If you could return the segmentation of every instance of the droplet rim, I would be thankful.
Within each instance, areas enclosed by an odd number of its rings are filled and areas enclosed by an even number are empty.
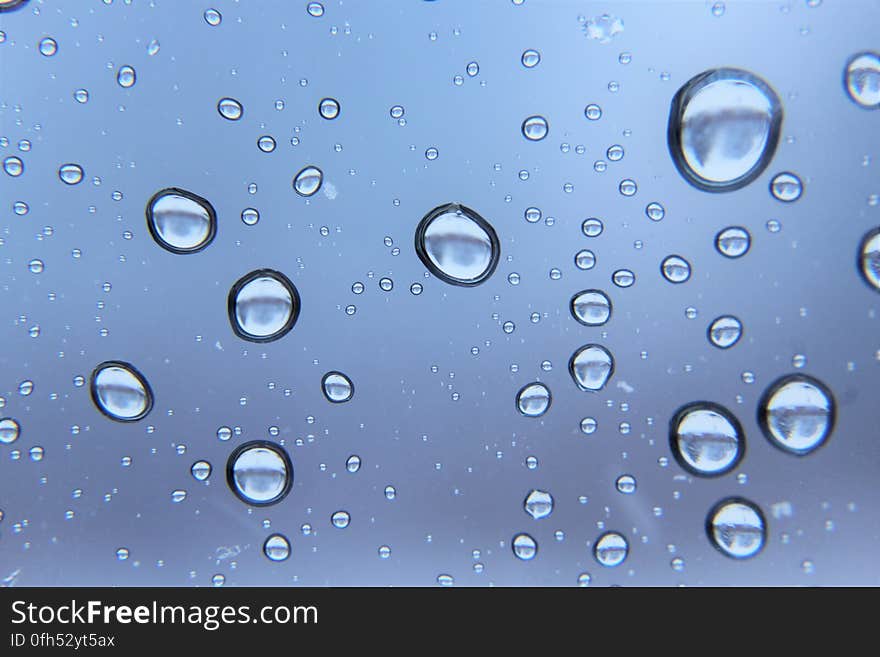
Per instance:
[[[107,360],[98,365],[91,371],[89,388],[92,402],[102,415],[116,422],[127,423],[139,421],[150,413],[154,404],[154,394],[152,388],[146,378],[138,369],[128,362],[119,360]],[[133,375],[143,387],[146,393],[146,402],[144,410],[135,416],[125,418],[112,415],[103,408],[97,388],[97,378],[101,371],[111,367],[116,367],[124,369]]]
[[[746,70],[730,67],[722,67],[705,71],[689,79],[676,93],[671,103],[667,129],[667,146],[672,160],[679,173],[693,186],[703,191],[717,193],[735,191],[751,183],[763,173],[775,155],[780,137],[783,117],[783,106],[778,94],[764,79]],[[763,152],[758,160],[747,172],[732,180],[720,182],[704,179],[689,167],[681,150],[681,119],[688,104],[700,91],[711,83],[730,79],[742,80],[754,86],[768,97],[774,111],[771,116],[767,139]]]
[[[807,374],[798,373],[784,375],[774,380],[765,390],[758,401],[757,410],[757,422],[763,434],[770,444],[787,454],[802,457],[813,453],[823,447],[829,440],[834,431],[837,413],[837,401],[830,388],[821,381]],[[805,449],[797,449],[783,444],[774,436],[767,420],[766,406],[769,401],[783,386],[796,382],[806,383],[813,386],[826,396],[830,402],[825,435],[819,442]]]
[[[217,233],[217,216],[213,205],[206,199],[190,191],[174,187],[170,187],[159,190],[148,200],[145,210],[146,223],[150,234],[158,245],[170,252],[177,254],[190,254],[200,252],[209,246],[215,238]],[[208,234],[202,243],[190,248],[181,248],[173,246],[162,238],[159,233],[154,221],[152,221],[153,207],[158,200],[165,195],[179,195],[196,203],[206,210],[209,216],[209,223]]]
[[[326,400],[331,403],[336,404],[340,404],[348,402],[354,397],[355,389],[355,385],[349,376],[342,372],[335,370],[330,370],[321,378],[321,390]],[[344,399],[335,400],[329,397],[326,391],[326,380],[333,375],[341,376],[350,384],[350,394]]]
[[[768,528],[767,519],[760,507],[753,502],[745,498],[737,496],[731,496],[722,499],[713,506],[709,511],[706,517],[705,524],[705,529],[706,535],[711,545],[725,557],[739,561],[751,559],[758,556],[763,551],[767,544]],[[761,544],[757,551],[747,555],[735,555],[723,549],[717,542],[714,537],[714,532],[713,519],[723,507],[733,504],[740,504],[748,507],[755,512],[761,521],[762,535]]]
[[[451,202],[436,207],[427,213],[418,224],[415,233],[414,243],[416,252],[423,264],[434,276],[447,283],[463,287],[474,287],[488,280],[497,268],[501,253],[500,241],[492,225],[479,214],[467,206],[455,202]],[[459,212],[475,223],[489,236],[491,257],[489,264],[483,273],[475,279],[462,279],[453,277],[440,270],[432,261],[425,248],[424,241],[425,233],[432,222],[439,217],[450,212],[454,213]]]
[[[231,452],[226,465],[226,478],[228,487],[235,496],[249,506],[264,507],[276,504],[283,500],[289,493],[292,487],[294,479],[294,471],[292,462],[286,450],[279,444],[264,440],[252,440],[238,446]],[[263,501],[254,501],[240,492],[235,482],[234,466],[239,456],[246,451],[254,448],[263,448],[275,452],[283,461],[288,475],[283,489],[273,498]]]
[[[705,479],[713,479],[726,475],[738,467],[746,455],[747,447],[746,434],[741,424],[734,414],[725,407],[717,403],[708,401],[694,401],[679,408],[670,420],[669,431],[669,444],[670,450],[677,464],[689,474]],[[710,472],[702,471],[694,467],[685,460],[678,446],[678,426],[684,417],[695,410],[710,410],[722,416],[729,422],[736,432],[739,439],[736,457],[725,468]]]
[[[228,317],[232,330],[239,338],[256,343],[266,343],[276,341],[283,337],[293,328],[297,321],[301,310],[301,299],[297,288],[287,276],[276,270],[265,268],[252,271],[237,280],[230,290],[227,300]],[[239,292],[249,283],[261,277],[268,277],[273,278],[286,288],[291,296],[291,310],[290,315],[284,325],[276,332],[266,336],[256,336],[245,331],[239,324],[236,318],[236,303]]]

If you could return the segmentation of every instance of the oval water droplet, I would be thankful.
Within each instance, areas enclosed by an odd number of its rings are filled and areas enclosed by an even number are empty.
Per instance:
[[[545,414],[548,410],[552,402],[552,396],[548,387],[540,382],[534,382],[525,386],[518,391],[516,397],[516,404],[517,408],[522,415],[529,417],[539,417]]]
[[[4,159],[3,164],[4,171],[11,177],[19,177],[24,171],[24,163],[18,156],[9,156]]]
[[[538,550],[538,545],[534,538],[525,533],[521,533],[514,536],[511,544],[514,554],[518,559],[526,561],[534,559]]]
[[[78,184],[83,180],[84,174],[82,167],[80,165],[73,163],[67,163],[59,166],[58,174],[61,181],[68,185],[74,185]]]
[[[741,338],[743,329],[741,321],[737,317],[730,315],[725,315],[717,318],[711,323],[708,329],[708,338],[711,344],[721,349],[727,349],[735,345]]]
[[[284,535],[276,533],[268,536],[263,545],[263,554],[270,560],[276,562],[284,561],[289,558],[291,550],[290,540]]]
[[[212,471],[212,465],[207,461],[201,460],[192,464],[191,471],[192,476],[198,481],[204,481],[208,479]]]
[[[709,512],[706,522],[706,530],[711,543],[724,555],[737,559],[744,559],[756,556],[762,549],[766,541],[767,530],[766,521],[759,507],[748,500],[733,497],[721,501]]]
[[[341,403],[349,401],[353,397],[354,391],[354,385],[350,379],[343,373],[336,371],[331,371],[324,375],[321,382],[324,395],[327,400],[333,403]]]
[[[532,49],[528,49],[523,52],[521,58],[522,65],[527,68],[533,68],[539,64],[541,59],[540,53],[536,50]]]
[[[725,192],[743,187],[759,176],[772,159],[778,143],[783,111],[778,95],[764,80],[744,70],[728,68],[708,70],[692,78],[679,90],[672,101],[668,126],[668,146],[676,167],[686,180],[699,189],[712,192]]]
[[[207,9],[204,13],[204,19],[209,25],[213,27],[219,25],[222,21],[222,16],[220,12],[215,9]]]
[[[217,108],[220,115],[224,118],[231,121],[236,121],[242,118],[244,109],[241,103],[233,98],[225,97],[218,100]]]
[[[689,262],[680,256],[672,255],[664,259],[661,265],[661,272],[664,278],[668,281],[675,284],[680,284],[685,282],[690,278],[691,272],[691,268]]]
[[[571,314],[578,322],[586,326],[601,326],[608,322],[612,313],[612,302],[605,293],[599,290],[592,289],[582,291],[573,296],[570,303]]]
[[[146,219],[149,232],[159,245],[172,253],[181,254],[195,253],[207,247],[213,240],[216,234],[217,226],[216,213],[213,207],[207,200],[188,191],[177,188],[166,188],[156,193],[148,202],[146,208]]]
[[[629,550],[629,546],[626,539],[621,533],[610,531],[601,535],[596,541],[593,548],[594,557],[598,563],[605,567],[615,567],[620,565],[626,560]]]
[[[430,272],[445,282],[461,286],[475,286],[487,280],[495,270],[500,256],[500,246],[497,235],[491,225],[473,210],[457,203],[451,203],[435,208],[422,219],[416,230],[415,247],[420,259]]]
[[[800,374],[783,376],[770,385],[759,402],[758,421],[763,432],[770,442],[784,451],[798,455],[805,455],[817,449],[825,443],[833,429],[836,412],[836,405],[831,391],[821,382],[814,378]]]
[[[620,476],[616,479],[615,486],[619,493],[629,495],[636,492],[637,484],[636,479],[631,475],[625,474]]]
[[[327,120],[332,120],[337,118],[340,113],[340,104],[336,99],[327,97],[321,100],[318,107],[320,116]]]
[[[868,232],[863,238],[860,245],[858,263],[859,269],[865,281],[876,291],[880,291],[880,226]]]
[[[733,259],[741,257],[749,251],[751,243],[751,236],[748,230],[742,227],[734,226],[730,226],[720,231],[716,236],[715,241],[715,245],[718,252],[725,257]]]
[[[801,196],[803,192],[803,184],[800,178],[796,174],[789,172],[783,172],[776,175],[770,183],[770,191],[772,196],[776,199],[786,203],[790,203],[798,200]]]
[[[709,402],[694,402],[680,409],[673,417],[670,424],[670,446],[673,455],[681,467],[692,474],[705,477],[719,476],[729,472],[737,466],[745,454],[745,437],[741,426],[733,414],[722,406]]]
[[[331,517],[331,522],[333,526],[339,529],[343,529],[348,527],[350,523],[350,515],[347,511],[341,510],[333,513]]]
[[[58,44],[52,37],[44,37],[38,44],[39,51],[43,56],[48,57],[54,56],[58,50]]]
[[[849,96],[858,106],[869,109],[880,109],[880,54],[873,52],[862,52],[853,56],[848,60],[844,70],[844,86]]]
[[[589,344],[581,347],[573,354],[569,362],[569,371],[573,380],[581,390],[594,392],[603,389],[614,372],[614,362],[612,354],[603,346],[595,344]]]
[[[621,269],[612,273],[612,282],[617,286],[621,288],[627,288],[632,286],[635,282],[635,275],[631,270]]]
[[[293,468],[287,452],[279,445],[265,441],[251,441],[236,448],[230,456],[227,465],[227,483],[234,494],[247,504],[257,506],[265,506],[274,504],[280,501],[289,493],[293,480]]]
[[[17,420],[8,417],[0,419],[0,443],[6,444],[10,444],[16,441],[20,435],[20,426]]]
[[[143,418],[152,410],[153,400],[153,393],[144,376],[131,364],[120,361],[107,361],[98,365],[91,374],[90,389],[92,400],[98,410],[111,419],[123,422],[137,421]]]
[[[228,312],[233,331],[241,338],[255,342],[267,342],[279,339],[292,329],[298,318],[300,307],[300,299],[297,289],[287,277],[280,272],[268,269],[262,269],[251,272],[240,279],[232,286],[228,298]]]
[[[524,501],[524,509],[528,515],[535,519],[540,519],[545,518],[552,513],[554,506],[554,501],[552,495],[548,492],[542,490],[534,489],[529,492]]]
[[[310,165],[300,170],[294,177],[292,184],[294,189],[300,196],[309,197],[313,195],[319,191],[323,182],[323,172],[317,167]]]
[[[524,136],[527,140],[534,141],[539,141],[544,139],[549,133],[549,125],[547,121],[543,116],[535,115],[527,118],[523,121],[521,129]]]
[[[136,72],[134,68],[128,65],[121,66],[117,73],[117,83],[124,88],[131,88],[136,82]]]

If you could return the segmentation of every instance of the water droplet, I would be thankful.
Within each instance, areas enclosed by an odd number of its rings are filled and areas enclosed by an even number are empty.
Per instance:
[[[689,262],[680,256],[672,255],[664,259],[661,265],[661,272],[664,278],[668,281],[675,284],[680,284],[685,282],[690,278],[691,272],[691,268]]]
[[[222,16],[220,12],[215,9],[207,9],[204,13],[204,20],[211,26],[215,26],[219,25],[222,21]]]
[[[354,391],[354,386],[351,380],[345,374],[335,371],[331,371],[324,375],[322,379],[322,390],[326,399],[333,403],[341,403],[349,401],[353,397]]]
[[[241,338],[255,342],[267,342],[279,339],[292,329],[298,318],[300,307],[300,299],[297,289],[283,273],[268,269],[261,269],[249,273],[237,281],[231,289],[228,298],[228,312],[233,331]]]
[[[535,115],[525,119],[522,124],[522,133],[529,141],[539,141],[545,138],[549,131],[549,126],[547,120],[541,116]]]
[[[445,282],[462,286],[475,286],[487,280],[495,270],[500,254],[500,247],[497,235],[491,225],[473,210],[454,202],[434,209],[423,218],[417,227],[415,242],[418,255],[430,272]]]
[[[591,250],[582,250],[575,254],[575,264],[578,269],[583,270],[590,270],[596,265],[596,256]]]
[[[308,14],[312,16],[317,18],[323,16],[324,12],[324,6],[319,2],[310,2],[307,6],[307,10]]]
[[[216,213],[212,205],[205,199],[185,190],[177,188],[166,188],[156,193],[148,202],[146,208],[147,225],[151,235],[160,246],[173,253],[180,254],[195,253],[207,247],[215,237],[217,228]]]
[[[619,287],[624,288],[631,287],[635,281],[635,275],[632,271],[625,269],[617,270],[612,274],[612,282]]]
[[[670,111],[668,131],[668,145],[675,165],[688,182],[703,191],[722,192],[737,189],[749,183],[761,174],[775,153],[782,119],[782,105],[775,91],[761,79],[749,72],[737,69],[721,68],[707,71],[692,78],[675,94]]]
[[[42,273],[44,269],[44,264],[42,260],[36,259],[31,259],[28,264],[29,271],[36,274]]]
[[[300,196],[309,197],[313,195],[319,191],[322,185],[323,179],[323,172],[315,166],[309,165],[300,170],[294,177],[292,183],[295,190]]]
[[[99,411],[111,419],[124,422],[140,420],[151,411],[153,403],[153,393],[148,383],[141,373],[130,364],[119,361],[107,361],[98,365],[91,374],[90,389],[92,400]]]
[[[122,547],[117,549],[116,554],[117,559],[121,561],[125,561],[129,558],[130,552],[127,548]]]
[[[243,107],[240,102],[235,99],[227,97],[224,97],[218,101],[217,108],[221,116],[227,120],[234,121],[241,119],[243,115]]]
[[[816,379],[805,375],[798,374],[785,376],[772,383],[765,392],[759,404],[758,420],[762,430],[771,443],[787,452],[799,455],[805,455],[817,449],[824,444],[832,432],[836,411],[833,395],[825,385]]]
[[[867,283],[876,290],[880,292],[880,227],[869,231],[862,239],[859,249],[859,268],[862,275]]]
[[[634,180],[628,179],[623,179],[619,184],[619,191],[621,195],[628,197],[634,196],[637,191],[637,185]]]
[[[862,52],[851,57],[847,62],[844,73],[844,85],[849,96],[857,105],[870,109],[880,108],[880,54],[873,52]]]
[[[425,152],[425,157],[430,161],[436,160],[439,156],[439,152],[437,148],[433,147],[429,147]]]
[[[749,232],[744,228],[736,226],[731,226],[722,230],[716,235],[715,244],[717,251],[722,255],[728,258],[738,258],[744,255],[749,251],[751,243],[751,237]]]
[[[254,208],[247,208],[242,211],[241,215],[241,219],[244,224],[250,226],[256,225],[259,221],[260,217],[258,210]]]
[[[349,473],[356,473],[360,468],[362,463],[361,458],[357,455],[350,455],[346,461],[346,468]]]
[[[55,55],[58,50],[58,44],[52,37],[45,37],[39,41],[39,51],[43,56],[50,57]]]
[[[532,49],[528,49],[523,52],[521,58],[522,65],[527,68],[533,68],[540,63],[541,57],[540,53],[536,50]]]
[[[801,179],[795,174],[788,172],[783,172],[775,175],[770,184],[770,190],[773,197],[780,201],[788,203],[796,201],[800,198],[803,192],[803,185]]]
[[[274,504],[280,501],[289,493],[293,480],[293,468],[287,452],[279,445],[264,441],[251,441],[236,448],[229,457],[227,468],[227,482],[231,490],[245,503],[256,506],[264,506]]]
[[[212,465],[207,461],[201,460],[192,464],[191,471],[192,476],[198,481],[204,481],[208,479],[212,471]]]
[[[134,68],[128,65],[120,67],[117,73],[117,81],[120,86],[124,88],[131,88],[136,82],[136,73]]]
[[[265,153],[269,153],[273,152],[276,148],[276,142],[274,138],[270,135],[264,135],[259,137],[257,141],[257,145],[259,150]]]
[[[616,489],[623,494],[632,494],[636,492],[637,484],[636,479],[631,475],[625,474],[618,477],[615,483]]]
[[[89,94],[88,90],[84,89],[77,89],[74,93],[74,97],[75,101],[81,104],[87,103],[89,99]]]
[[[622,146],[616,144],[609,147],[606,152],[606,157],[611,161],[616,162],[621,160],[624,156],[624,150]]]
[[[595,218],[588,218],[582,222],[582,233],[588,237],[597,237],[603,232],[604,228],[603,222],[599,219]]]
[[[599,290],[592,289],[582,291],[573,296],[570,303],[570,309],[573,317],[582,324],[588,326],[600,326],[604,324],[610,319],[612,311],[611,301],[605,293]]]
[[[343,529],[349,526],[350,522],[350,515],[347,511],[341,510],[332,514],[331,518],[331,522],[333,526],[339,529]]]
[[[521,560],[525,561],[534,559],[538,550],[538,544],[529,534],[521,533],[514,536],[511,544],[515,556]]]
[[[68,185],[75,185],[80,183],[83,179],[84,173],[82,168],[80,165],[72,163],[67,163],[60,166],[58,174],[61,181]]]
[[[621,565],[626,559],[628,555],[629,547],[627,540],[621,533],[610,531],[601,535],[596,541],[593,548],[593,553],[595,558],[598,563],[605,567],[615,567]]]
[[[147,52],[148,56],[153,56],[157,54],[160,50],[160,44],[157,39],[152,39],[149,43],[147,47]]]
[[[681,467],[692,474],[707,477],[720,476],[732,470],[739,464],[745,453],[745,437],[741,426],[733,414],[722,406],[709,402],[695,402],[684,407],[677,412],[670,423],[670,441],[671,451]]]
[[[277,533],[268,536],[263,545],[263,554],[270,560],[276,562],[284,561],[289,558],[291,550],[291,545],[286,536]]]
[[[19,384],[18,391],[21,396],[28,396],[32,393],[34,389],[34,385],[33,381],[29,380],[24,380]]]
[[[320,116],[327,120],[332,120],[337,118],[340,113],[340,104],[336,99],[327,97],[321,100],[318,107]]]
[[[602,115],[602,110],[600,106],[596,104],[590,104],[585,107],[584,112],[585,116],[588,120],[595,121],[600,119]]]
[[[575,383],[581,390],[594,392],[602,389],[614,373],[614,361],[610,352],[605,348],[596,344],[589,344],[581,347],[573,354],[569,362],[569,371]]]
[[[172,503],[180,503],[184,501],[187,496],[187,492],[181,489],[173,490],[171,495]]]
[[[732,558],[741,559],[753,557],[759,553],[765,544],[767,531],[765,518],[758,506],[751,502],[741,498],[728,498],[718,503],[708,514],[706,524],[707,533],[712,544],[725,555]]]
[[[740,340],[742,333],[742,323],[737,317],[729,315],[725,315],[717,318],[712,322],[708,329],[708,338],[711,344],[722,349],[727,349],[733,346]]]
[[[548,492],[536,489],[532,489],[528,494],[524,501],[524,509],[532,518],[537,519],[545,518],[553,512],[554,502],[552,495]]]
[[[0,443],[6,444],[10,444],[16,441],[20,435],[20,426],[16,419],[7,417],[0,419]]]
[[[467,64],[466,68],[466,72],[469,77],[474,77],[478,75],[479,71],[479,65],[476,61],[472,61]]]
[[[404,106],[396,105],[391,107],[389,112],[391,117],[395,119],[400,119],[404,116],[405,110]]]
[[[549,388],[545,385],[539,382],[534,382],[525,386],[518,391],[516,397],[516,404],[520,413],[528,417],[538,417],[544,415],[549,408],[552,402],[552,397]]]
[[[24,171],[24,165],[22,160],[16,156],[9,156],[4,159],[3,164],[4,171],[11,177],[19,177]]]
[[[624,28],[623,21],[619,18],[606,13],[589,19],[584,22],[584,29],[588,38],[597,41],[602,44],[610,42],[614,37],[623,32]]]

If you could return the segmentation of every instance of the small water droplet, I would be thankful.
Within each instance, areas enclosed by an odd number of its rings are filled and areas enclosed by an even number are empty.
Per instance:
[[[263,545],[263,553],[268,559],[274,562],[279,562],[284,561],[289,558],[291,551],[291,545],[286,536],[277,533],[268,536]]]
[[[222,21],[222,16],[220,12],[215,9],[207,9],[204,13],[204,19],[210,26],[214,27],[219,25]]]
[[[10,444],[14,442],[19,438],[21,430],[18,421],[9,417],[0,419],[0,443],[6,444]]]
[[[511,543],[514,554],[518,559],[526,561],[534,559],[538,550],[538,544],[529,534],[523,533],[515,535]]]
[[[672,255],[664,259],[661,265],[661,272],[664,278],[668,281],[675,284],[680,284],[686,282],[691,277],[691,268],[689,262],[680,256]]]
[[[327,120],[332,120],[337,118],[340,113],[340,104],[336,99],[327,97],[320,100],[318,108],[321,117]]]
[[[436,276],[447,283],[464,286],[475,286],[487,280],[495,270],[500,254],[500,246],[496,233],[490,224],[473,210],[459,204],[451,203],[436,208],[427,214],[418,225],[416,232],[416,250],[424,265]]]
[[[61,181],[68,185],[74,185],[78,184],[83,180],[84,174],[82,167],[80,165],[73,163],[67,163],[60,166],[58,174]]]
[[[539,64],[541,59],[541,54],[536,50],[532,49],[528,49],[523,52],[521,58],[522,65],[526,68],[533,68]]]
[[[801,196],[803,192],[803,184],[800,178],[795,174],[788,172],[783,172],[775,175],[770,184],[770,190],[773,197],[778,200],[787,203],[797,201]]]
[[[45,37],[38,43],[39,51],[43,56],[48,57],[54,56],[58,50],[58,44],[52,37]]]
[[[191,471],[192,476],[198,481],[204,481],[208,479],[212,471],[212,465],[207,461],[201,460],[192,464]]]
[[[218,101],[217,108],[221,116],[226,119],[232,121],[236,121],[242,118],[244,110],[242,104],[234,98],[224,97]]]
[[[573,296],[570,303],[571,315],[580,323],[587,326],[601,326],[609,321],[612,311],[612,303],[606,294],[599,290],[592,289],[582,291]]]

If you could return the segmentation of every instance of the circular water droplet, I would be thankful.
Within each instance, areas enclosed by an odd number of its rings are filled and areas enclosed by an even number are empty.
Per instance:
[[[596,104],[590,104],[585,107],[584,113],[586,118],[592,121],[595,121],[600,119],[602,115],[602,110],[600,106]]]
[[[588,237],[597,237],[604,231],[604,223],[599,218],[588,218],[582,222],[581,230],[584,235]]]
[[[635,282],[635,275],[632,271],[625,269],[620,269],[612,273],[612,282],[619,287],[626,288],[631,287]]]
[[[711,543],[723,554],[731,558],[742,559],[753,557],[761,551],[766,541],[767,530],[766,521],[759,507],[750,501],[740,498],[732,497],[721,501],[709,512],[706,522],[706,530]]]
[[[548,135],[549,129],[549,125],[546,119],[541,116],[535,115],[527,118],[523,121],[521,130],[525,138],[531,141],[539,141],[543,139]]]
[[[262,269],[251,272],[240,279],[233,285],[228,296],[228,309],[229,319],[233,330],[238,337],[254,342],[267,342],[279,339],[292,329],[297,320],[301,304],[297,289],[287,277],[280,272],[268,269]]]
[[[672,255],[664,259],[661,265],[661,272],[664,278],[668,281],[675,284],[680,284],[685,282],[691,277],[691,268],[689,262],[680,256]]]
[[[473,210],[455,202],[435,208],[422,219],[416,230],[415,247],[420,259],[430,272],[445,282],[462,286],[475,286],[487,280],[495,270],[500,254],[500,246],[497,235],[491,225]]]
[[[582,250],[575,254],[575,264],[578,269],[583,270],[589,270],[596,266],[596,256],[591,250]]]
[[[391,107],[389,112],[391,117],[395,119],[401,119],[404,115],[405,109],[402,105],[396,105]]]
[[[265,153],[269,153],[273,152],[276,148],[276,141],[272,136],[268,135],[264,135],[259,137],[257,141],[257,145],[259,150]]]
[[[620,493],[629,495],[636,492],[637,484],[636,479],[631,475],[625,474],[618,477],[615,483],[616,488]]]
[[[737,317],[730,315],[725,315],[717,318],[711,323],[708,329],[708,338],[711,344],[721,349],[727,349],[735,345],[741,338],[743,329],[741,321]]]
[[[538,519],[546,518],[552,513],[554,506],[554,501],[552,495],[548,492],[542,490],[534,489],[527,494],[523,504],[525,512],[533,518]]]
[[[274,504],[282,500],[288,493],[293,482],[293,468],[287,452],[279,445],[265,441],[251,441],[236,448],[230,456],[227,465],[227,482],[233,493],[246,503],[255,506],[265,506]]]
[[[626,539],[621,533],[610,531],[601,535],[596,541],[593,548],[594,557],[598,563],[605,567],[615,567],[620,565],[626,560],[629,550],[629,546]]]
[[[552,396],[548,387],[540,382],[534,382],[525,386],[518,391],[516,397],[516,406],[520,413],[528,417],[538,417],[544,415],[548,410],[552,402]]]
[[[663,206],[659,203],[655,202],[650,202],[646,207],[645,212],[647,217],[653,221],[660,221],[664,218],[665,214],[665,210]]]
[[[243,115],[243,107],[240,102],[235,99],[227,97],[219,99],[217,106],[218,111],[222,117],[228,120],[233,121],[241,119]]]
[[[38,43],[39,51],[43,56],[50,57],[55,55],[58,50],[58,44],[52,37],[45,37]]]
[[[783,110],[778,95],[766,82],[749,72],[737,69],[721,68],[707,71],[692,78],[675,95],[671,105],[668,127],[668,146],[676,167],[686,180],[699,189],[712,192],[726,192],[743,187],[758,177],[772,159],[778,143]]]
[[[527,68],[533,68],[540,63],[541,57],[540,53],[536,50],[532,49],[528,49],[523,52],[521,58],[522,65]]]
[[[863,238],[859,248],[858,267],[865,281],[876,291],[880,291],[880,227],[869,231]]]
[[[770,191],[772,196],[777,200],[788,203],[796,201],[800,198],[803,192],[803,184],[800,178],[795,174],[788,172],[783,172],[775,175],[770,184]]]
[[[521,560],[527,561],[535,558],[538,550],[538,544],[529,534],[523,533],[515,535],[511,543],[514,555]]]
[[[149,232],[159,245],[172,253],[181,254],[195,253],[207,247],[215,237],[217,228],[216,212],[213,207],[207,200],[188,191],[177,188],[166,188],[156,193],[148,202],[146,208],[146,218]]]
[[[14,442],[19,438],[21,430],[18,421],[9,417],[0,419],[0,443],[6,444],[10,444]]]
[[[350,515],[347,511],[341,510],[333,513],[331,517],[331,522],[333,526],[339,529],[343,529],[348,527],[350,523]]]
[[[215,26],[219,25],[222,21],[222,16],[220,12],[215,9],[207,9],[204,13],[204,20],[211,26]]]
[[[201,460],[192,464],[191,471],[192,476],[198,481],[204,481],[208,479],[212,471],[212,465],[207,461]]]
[[[28,264],[29,271],[37,274],[42,273],[44,269],[44,264],[42,260],[36,259],[32,259]]]
[[[719,476],[729,472],[737,466],[745,454],[745,437],[741,426],[733,414],[722,406],[709,402],[695,402],[680,409],[673,417],[670,424],[670,445],[672,453],[681,467],[692,474],[705,477]]]
[[[850,98],[861,107],[869,109],[880,109],[880,54],[873,52],[862,52],[852,56],[847,62],[844,71],[844,86]]]
[[[731,226],[722,230],[716,235],[715,242],[716,249],[721,255],[732,259],[741,257],[749,251],[751,243],[751,236],[748,230],[744,228],[736,226]]]
[[[637,192],[637,186],[636,182],[630,179],[623,179],[619,184],[619,191],[621,195],[628,197],[634,196]]]
[[[466,68],[466,72],[469,77],[474,77],[478,75],[479,71],[479,65],[477,61],[472,61],[467,64]]]
[[[322,379],[322,390],[326,399],[333,403],[341,403],[349,401],[353,397],[354,391],[354,385],[350,379],[343,373],[335,371],[331,371],[324,375]]]
[[[327,97],[320,100],[318,108],[321,117],[327,120],[332,120],[337,118],[340,113],[340,104],[336,99]]]
[[[107,361],[98,365],[91,374],[90,385],[91,398],[97,409],[109,418],[117,421],[128,422],[143,419],[153,407],[153,393],[144,376],[132,365],[121,361]]]
[[[16,156],[9,156],[4,159],[3,164],[4,171],[11,177],[19,177],[24,171],[24,165],[22,160]]]
[[[600,326],[606,323],[610,319],[612,311],[611,301],[605,293],[599,290],[592,289],[582,291],[573,296],[570,303],[571,315],[580,323],[587,326]]]
[[[276,533],[268,536],[263,545],[263,554],[270,560],[276,562],[284,561],[289,558],[291,551],[291,545],[289,540],[286,536]]]
[[[309,165],[300,170],[294,177],[292,182],[294,190],[301,196],[306,197],[310,197],[319,191],[323,182],[323,172],[315,166]]]
[[[771,384],[765,392],[759,403],[758,422],[763,432],[772,444],[787,452],[799,455],[805,455],[817,449],[826,442],[833,429],[836,412],[836,405],[831,391],[821,382],[814,378],[800,374],[783,376]]]
[[[128,65],[121,66],[117,73],[117,83],[124,88],[131,88],[136,82],[136,73],[134,68]]]
[[[596,344],[589,344],[581,347],[574,353],[569,361],[569,371],[575,383],[581,390],[594,392],[603,389],[614,372],[614,361],[612,355],[606,348]]]
[[[430,161],[436,160],[439,156],[439,152],[437,148],[433,147],[429,147],[425,152],[425,157]]]
[[[241,215],[241,219],[244,224],[250,226],[256,225],[259,221],[260,217],[258,210],[254,208],[247,208],[242,211]]]
[[[60,166],[58,174],[61,181],[68,185],[74,185],[78,184],[83,180],[84,174],[82,167],[80,165],[73,163],[67,163]]]

